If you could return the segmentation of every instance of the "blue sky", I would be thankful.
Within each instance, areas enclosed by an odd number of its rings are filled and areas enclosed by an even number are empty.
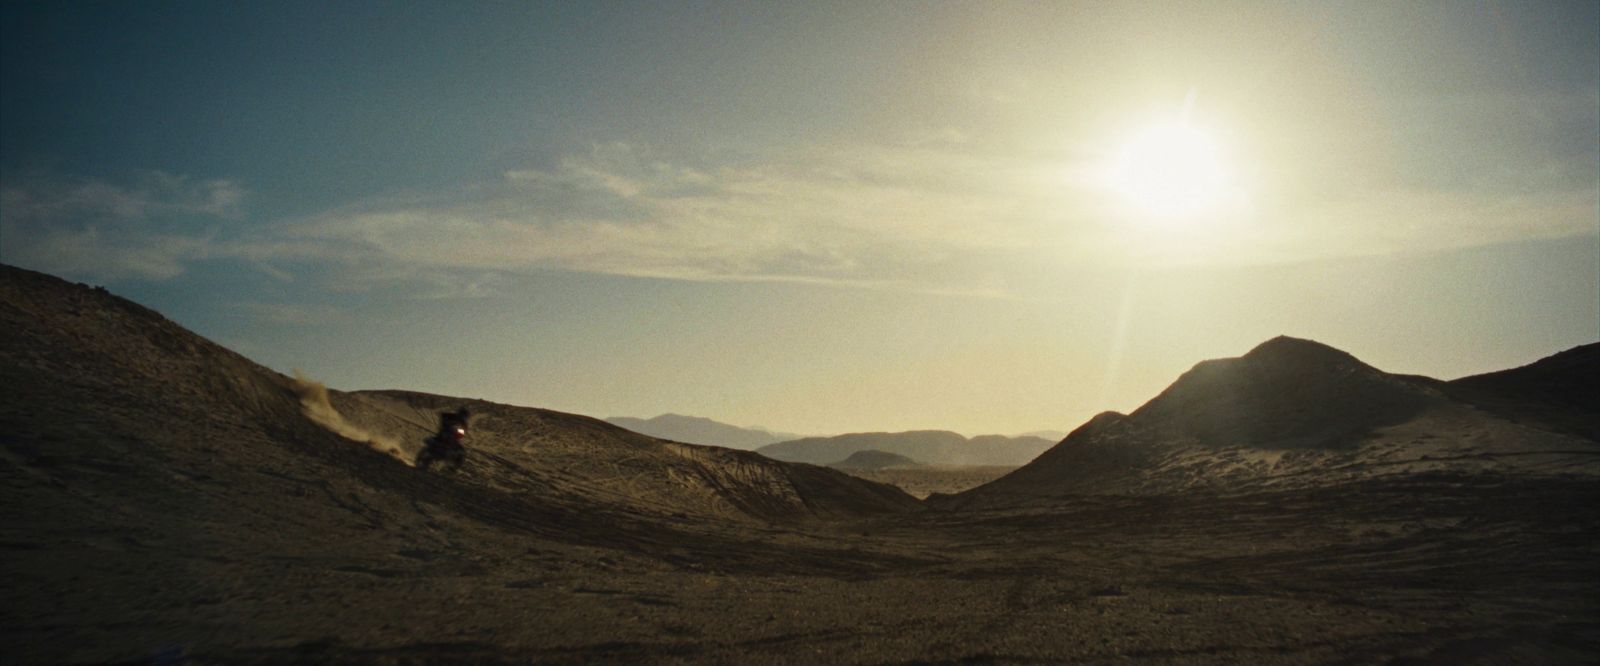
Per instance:
[[[1388,370],[1453,377],[1522,363],[1599,337],[1600,54],[1595,3],[1231,3],[1175,8],[1168,3],[671,3],[5,3],[0,17],[0,260],[110,287],[281,371],[299,367],[339,388],[410,388],[609,416],[680,412],[804,433],[944,427],[972,434],[1070,428],[1101,409],[1132,409],[1201,358],[1235,355],[1280,332],[1326,341]],[[1154,216],[1108,183],[1131,136],[1179,118],[1216,148],[1212,207]]]

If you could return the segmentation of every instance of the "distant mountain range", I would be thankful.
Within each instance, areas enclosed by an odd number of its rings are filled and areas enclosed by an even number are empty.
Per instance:
[[[1340,350],[1312,341],[1279,336],[1260,345],[1241,357],[1202,361],[1154,398],[1130,414],[1107,412],[1097,415],[1032,462],[991,483],[954,496],[933,498],[940,507],[1025,504],[1069,496],[1101,494],[1160,494],[1195,489],[1226,492],[1328,485],[1359,479],[1427,474],[1436,477],[1593,474],[1600,468],[1600,343],[1575,348],[1520,368],[1448,381],[1385,373]]]
[[[843,460],[860,451],[877,451],[901,455],[925,464],[962,465],[1022,465],[1050,447],[1055,441],[1036,437],[1009,437],[997,435],[986,435],[969,439],[955,432],[943,431],[910,431],[895,433],[856,433],[825,437],[806,438],[772,444],[757,449],[758,453],[780,461],[801,462],[824,465]]]
[[[969,439],[957,433],[946,431],[912,431],[896,433],[855,433],[826,437],[814,437],[770,431],[760,427],[739,427],[707,418],[667,413],[648,419],[629,417],[607,417],[605,422],[642,434],[671,441],[757,451],[775,460],[825,465],[841,462],[857,452],[874,450],[906,456],[919,463],[941,465],[1022,465],[1066,436],[1066,432],[1043,430],[1016,436],[984,435]]]
[[[626,417],[609,417],[604,421],[634,432],[658,438],[685,443],[719,446],[750,451],[766,445],[802,437],[791,433],[776,433],[760,428],[744,428],[715,421],[707,418],[681,415],[668,413],[649,419]]]

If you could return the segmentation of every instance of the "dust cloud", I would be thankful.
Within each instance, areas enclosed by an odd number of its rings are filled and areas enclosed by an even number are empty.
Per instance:
[[[310,420],[347,439],[364,443],[409,465],[413,464],[394,437],[371,433],[350,423],[331,405],[325,385],[308,377],[300,369],[293,369],[293,388],[300,401],[302,411]]]

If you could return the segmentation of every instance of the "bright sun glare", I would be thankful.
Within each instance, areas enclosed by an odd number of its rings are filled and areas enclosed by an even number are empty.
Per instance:
[[[1161,218],[1174,218],[1207,212],[1220,203],[1228,176],[1215,144],[1208,135],[1185,124],[1173,124],[1148,128],[1134,136],[1120,151],[1111,171],[1111,186],[1142,212]]]

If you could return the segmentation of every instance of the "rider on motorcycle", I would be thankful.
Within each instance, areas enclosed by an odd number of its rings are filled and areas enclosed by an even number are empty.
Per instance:
[[[417,461],[418,466],[425,469],[436,459],[450,462],[453,469],[461,465],[464,455],[464,441],[466,437],[468,421],[470,413],[464,405],[455,412],[441,412],[439,430],[425,442],[425,446]]]

